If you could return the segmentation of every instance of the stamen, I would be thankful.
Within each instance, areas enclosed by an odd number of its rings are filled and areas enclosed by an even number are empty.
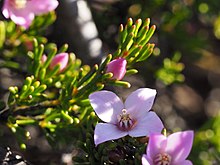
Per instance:
[[[15,8],[18,9],[22,9],[26,7],[27,1],[28,0],[9,0],[9,4]]]
[[[123,109],[122,112],[123,113],[119,115],[118,121],[118,125],[119,129],[120,129],[124,131],[131,130],[129,129],[133,128],[134,122],[135,121],[131,119],[130,114],[128,114],[126,109]]]
[[[157,154],[154,158],[154,164],[157,165],[171,165],[171,156],[168,154],[165,153],[161,154]]]

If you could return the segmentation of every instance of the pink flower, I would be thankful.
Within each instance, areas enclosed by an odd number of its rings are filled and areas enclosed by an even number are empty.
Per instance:
[[[183,131],[185,132],[180,132],[174,133],[167,137],[161,134],[153,134],[149,136],[149,141],[146,152],[148,154],[144,154],[142,158],[142,164],[145,165],[192,165],[192,162],[186,159],[188,156],[192,147],[193,139],[194,134],[193,131]]]
[[[158,133],[163,129],[163,125],[161,121],[158,116],[154,112],[150,111],[153,104],[156,93],[156,90],[151,89],[147,88],[142,88],[135,91],[129,95],[124,104],[122,102],[117,95],[112,92],[103,90],[101,91],[95,92],[89,96],[90,102],[98,117],[106,123],[98,123],[95,128],[94,137],[95,145],[111,140],[120,138],[129,135],[133,137],[145,136],[155,132]]]
[[[126,72],[126,68],[127,62],[124,58],[119,58],[117,59],[116,59],[110,62],[107,66],[107,68],[106,73],[110,73],[109,72],[113,73],[113,75],[112,79],[121,80],[124,76]]]
[[[61,54],[57,54],[52,60],[50,64],[49,68],[52,69],[57,65],[59,64],[60,66],[60,72],[62,72],[64,70],[68,63],[69,57],[68,53],[59,53]]]
[[[36,14],[37,15],[44,14],[55,9],[58,5],[58,1],[56,0],[4,0],[3,8],[2,11],[3,15],[7,18],[11,18],[12,21],[19,25],[23,26],[24,28],[28,28],[31,24]]]

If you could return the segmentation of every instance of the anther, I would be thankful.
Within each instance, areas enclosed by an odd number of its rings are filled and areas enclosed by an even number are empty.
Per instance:
[[[17,9],[22,9],[26,7],[27,1],[28,0],[9,0],[10,5]]]
[[[171,156],[168,154],[164,153],[162,154],[157,154],[154,158],[154,164],[157,165],[170,165],[171,163]]]
[[[118,121],[118,125],[119,129],[124,130],[130,130],[134,124],[134,121],[131,119],[130,114],[128,114],[126,109],[123,109],[122,112],[123,113],[119,115]]]

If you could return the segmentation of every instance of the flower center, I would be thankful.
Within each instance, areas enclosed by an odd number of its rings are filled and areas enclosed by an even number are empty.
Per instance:
[[[122,131],[127,131],[133,128],[134,124],[134,120],[131,119],[130,114],[128,114],[126,109],[123,109],[122,112],[123,113],[119,115],[118,120],[118,125],[119,129],[124,130]]]
[[[22,9],[26,7],[27,1],[28,0],[9,0],[9,4],[13,7],[17,9]]]
[[[171,156],[168,154],[165,153],[161,154],[157,154],[154,158],[154,164],[157,165],[171,165]]]

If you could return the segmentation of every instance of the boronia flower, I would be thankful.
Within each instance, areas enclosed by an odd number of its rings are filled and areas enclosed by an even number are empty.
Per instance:
[[[193,131],[183,131],[185,132],[180,132],[174,133],[170,135],[167,137],[161,134],[151,134],[149,137],[149,142],[146,150],[146,154],[143,155],[142,160],[142,165],[192,165],[192,162],[186,159],[188,156],[192,147],[193,139],[194,134]]]
[[[50,64],[49,68],[52,69],[57,65],[59,64],[60,66],[59,71],[60,69],[60,73],[61,72],[64,70],[68,63],[69,57],[68,53],[61,53],[56,55],[55,55],[52,60]]]
[[[156,90],[147,88],[142,88],[135,91],[129,95],[124,104],[117,95],[112,92],[104,90],[92,93],[89,97],[90,102],[98,117],[106,123],[98,123],[95,128],[94,137],[95,146],[106,141],[117,139],[125,136],[129,135],[133,137],[146,136],[152,133],[159,133],[163,129],[163,125],[161,121],[155,112],[150,111],[153,104],[156,93]]]
[[[126,68],[127,62],[124,58],[120,58],[116,59],[110,62],[107,66],[106,73],[110,73],[109,72],[113,73],[113,75],[112,79],[121,80],[124,76],[126,72]]]
[[[31,24],[36,14],[37,15],[44,14],[55,9],[58,5],[58,1],[56,0],[4,0],[3,8],[2,11],[3,15],[7,18],[11,18],[12,21],[19,25],[23,26],[24,28],[28,28]]]

